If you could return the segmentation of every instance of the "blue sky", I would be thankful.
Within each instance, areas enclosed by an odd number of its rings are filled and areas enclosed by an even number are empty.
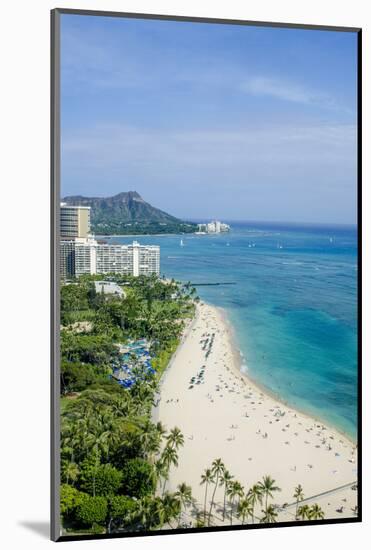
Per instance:
[[[61,28],[61,55],[62,195],[109,196],[123,191],[136,190],[151,204],[182,218],[218,218],[232,220],[291,221],[334,223],[354,223],[356,219],[356,33],[112,18],[63,14]]]

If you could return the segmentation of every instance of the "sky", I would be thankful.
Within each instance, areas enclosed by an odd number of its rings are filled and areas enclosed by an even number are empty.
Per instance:
[[[183,219],[205,219],[274,221],[354,224],[356,219],[357,153],[357,33],[118,18],[62,14],[61,19],[61,179],[62,195],[111,196],[123,191],[135,190],[149,203]]]

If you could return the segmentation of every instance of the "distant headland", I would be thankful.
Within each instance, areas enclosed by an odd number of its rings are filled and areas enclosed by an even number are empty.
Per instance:
[[[197,224],[179,219],[159,209],[154,207],[143,199],[137,191],[122,192],[112,197],[87,197],[79,195],[73,196],[66,196],[61,200],[68,205],[83,206],[91,206],[91,227],[93,233],[103,235],[142,235],[188,233],[195,233],[198,229]]]

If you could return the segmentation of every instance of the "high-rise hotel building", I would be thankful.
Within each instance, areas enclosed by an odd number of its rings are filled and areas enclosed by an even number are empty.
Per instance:
[[[129,245],[98,243],[90,234],[90,207],[72,207],[62,204],[61,209],[60,273],[62,278],[75,277],[85,274],[105,274],[110,273],[134,275],[132,276],[160,274],[160,247],[155,245],[144,246],[135,241]]]
[[[88,238],[90,231],[90,207],[82,206],[73,206],[62,203],[60,209],[60,235],[61,239],[66,239],[66,240],[78,238]]]

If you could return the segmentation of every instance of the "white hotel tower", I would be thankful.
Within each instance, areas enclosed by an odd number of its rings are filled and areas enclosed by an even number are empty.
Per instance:
[[[87,274],[105,274],[109,273],[124,274],[135,276],[156,274],[160,274],[160,247],[155,245],[144,246],[135,241],[129,245],[98,243],[90,233],[90,207],[68,206],[61,203],[61,232],[60,253],[60,273],[62,279]]]

